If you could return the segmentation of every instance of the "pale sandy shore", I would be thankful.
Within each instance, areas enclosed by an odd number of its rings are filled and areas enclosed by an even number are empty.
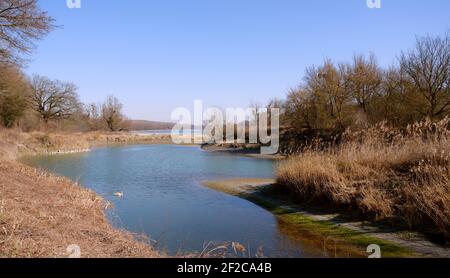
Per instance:
[[[260,149],[258,148],[247,148],[240,147],[234,148],[226,146],[212,145],[204,145],[203,144],[202,149],[209,152],[229,153],[230,154],[242,155],[246,156],[260,159],[279,160],[285,159],[286,158],[282,155],[278,154],[270,155],[261,154]]]

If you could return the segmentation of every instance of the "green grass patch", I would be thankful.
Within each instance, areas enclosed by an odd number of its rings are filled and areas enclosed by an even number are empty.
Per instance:
[[[264,208],[272,213],[281,221],[288,225],[294,231],[315,239],[317,241],[321,241],[322,239],[331,240],[339,245],[343,249],[351,250],[353,254],[358,254],[362,256],[368,256],[365,249],[372,244],[376,244],[380,246],[382,251],[382,256],[388,258],[413,257],[417,257],[417,255],[408,249],[391,242],[371,236],[361,232],[350,229],[328,221],[321,221],[313,219],[288,207],[280,206],[273,202],[253,195],[245,195],[240,197],[242,197]]]

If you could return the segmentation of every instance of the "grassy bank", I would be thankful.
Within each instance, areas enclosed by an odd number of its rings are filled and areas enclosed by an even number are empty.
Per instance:
[[[21,155],[26,155],[44,153],[63,153],[89,150],[92,146],[99,146],[117,144],[168,144],[172,142],[170,135],[155,135],[141,136],[136,134],[125,132],[110,133],[106,132],[70,133],[60,133],[56,132],[52,133],[36,132],[27,133],[8,129],[0,129],[0,158],[7,159],[15,159]]]
[[[141,137],[126,133],[111,134],[107,133],[66,134],[24,133],[11,130],[0,130],[0,257],[19,257],[23,258],[48,257],[68,257],[67,247],[74,244],[80,247],[81,257],[159,257],[163,255],[153,249],[145,238],[115,228],[110,225],[105,214],[108,204],[93,192],[80,186],[69,180],[52,175],[21,164],[15,161],[20,155],[43,153],[58,153],[84,151],[95,145],[100,145],[122,143],[156,143],[169,142],[163,136]]]
[[[278,187],[289,192],[291,196],[303,202],[317,203],[332,208],[358,214],[362,219],[381,221],[397,226],[420,230],[437,237],[447,243],[450,235],[450,144],[449,119],[437,123],[424,122],[409,126],[407,130],[397,130],[381,124],[365,131],[345,134],[344,141],[341,145],[324,150],[312,148],[300,155],[289,159],[279,166],[277,176]]]

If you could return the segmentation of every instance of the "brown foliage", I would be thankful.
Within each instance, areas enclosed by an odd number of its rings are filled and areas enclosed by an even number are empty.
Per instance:
[[[101,116],[102,119],[106,125],[107,129],[112,132],[117,131],[124,129],[125,118],[122,112],[123,105],[117,98],[111,95],[107,99],[103,105],[102,103]]]
[[[24,114],[27,107],[26,100],[30,90],[24,74],[15,66],[0,65],[0,118],[2,125],[8,128],[12,127]]]
[[[297,88],[290,91],[284,105],[282,120],[282,125],[298,131],[305,129],[337,129],[344,130],[349,127],[366,128],[380,121],[386,121],[400,127],[422,120],[428,117],[434,120],[439,120],[450,114],[450,39],[447,35],[443,37],[426,37],[418,39],[414,50],[402,55],[398,64],[384,70],[379,67],[374,56],[365,57],[361,55],[355,57],[352,64],[335,64],[327,59],[322,66],[308,68],[304,82]]]
[[[450,234],[450,136],[449,125],[450,119],[447,118],[436,123],[429,120],[411,125],[405,130],[393,128],[383,123],[363,131],[355,132],[347,131],[341,145],[325,150],[311,149],[281,164],[278,169],[278,180],[279,186],[288,190],[298,199],[317,202],[323,202],[332,206],[352,210],[369,219],[385,220],[398,218],[411,227],[417,227],[429,231],[438,232],[448,238]]]

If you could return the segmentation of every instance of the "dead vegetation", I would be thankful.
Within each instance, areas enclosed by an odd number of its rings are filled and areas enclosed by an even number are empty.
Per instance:
[[[0,129],[0,257],[18,257],[22,258],[49,257],[68,257],[67,247],[75,244],[80,247],[81,257],[158,257],[163,255],[153,250],[146,239],[128,232],[116,229],[110,225],[105,214],[108,204],[93,192],[70,181],[23,165],[14,161],[21,155],[27,154],[50,153],[81,151],[89,148],[93,145],[101,145],[113,143],[135,143],[141,140],[148,142],[158,142],[166,139],[162,137],[148,137],[142,138],[130,133],[102,133],[98,132],[74,134],[62,133],[44,133],[38,132],[24,133],[14,129]]]
[[[149,144],[162,144],[171,143],[171,139],[170,135],[156,135],[142,136],[127,132],[99,132],[75,133],[53,132],[49,133],[41,132],[32,132],[26,133],[16,129],[8,129],[0,127],[0,159],[15,159],[20,155],[48,153],[61,153],[87,150],[93,146],[98,146],[114,144],[138,144],[142,143]]]
[[[80,247],[81,257],[160,257],[160,253],[153,250],[145,240],[137,240],[135,235],[128,232],[116,229],[109,224],[105,212],[107,203],[93,192],[83,188],[66,179],[53,176],[35,169],[12,162],[2,161],[0,167],[0,257],[18,257],[22,258],[51,257],[66,257],[70,255],[67,251],[68,246],[75,244]]]
[[[441,236],[448,241],[450,234],[450,135],[449,126],[450,118],[437,122],[425,121],[411,125],[403,130],[392,128],[383,123],[363,131],[355,132],[347,131],[340,145],[323,150],[312,147],[280,164],[277,175],[279,187],[286,189],[303,201],[319,202],[337,208],[355,212],[366,219],[386,221],[393,224],[415,228]]]

